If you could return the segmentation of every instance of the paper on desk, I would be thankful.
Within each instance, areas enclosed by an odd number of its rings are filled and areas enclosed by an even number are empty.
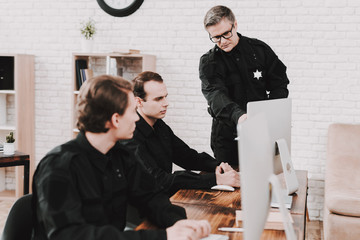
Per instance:
[[[267,221],[265,225],[264,229],[279,230],[284,230],[284,226],[281,212],[277,211],[270,211],[268,215]],[[237,226],[242,226],[242,211],[240,210],[236,210],[236,222]],[[291,223],[293,223],[293,221],[292,217],[290,213],[288,213],[290,218]]]
[[[226,235],[214,234],[210,234],[209,236],[201,239],[202,240],[227,240],[230,238]]]

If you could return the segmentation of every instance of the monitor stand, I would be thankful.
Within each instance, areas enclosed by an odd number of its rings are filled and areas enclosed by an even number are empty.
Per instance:
[[[279,152],[282,167],[285,180],[286,188],[288,196],[289,195],[295,193],[298,189],[299,185],[296,174],[295,170],[294,170],[290,155],[288,145],[287,147],[287,142],[283,139],[279,139],[276,141],[277,149]]]
[[[295,233],[290,217],[291,217],[290,213],[287,208],[286,208],[282,198],[283,194],[283,193],[279,180],[275,174],[272,174],[269,179],[269,181],[271,188],[271,194],[277,195],[276,196],[279,201],[279,205],[280,213],[281,213],[284,226],[286,237],[287,240],[296,240],[296,237]]]

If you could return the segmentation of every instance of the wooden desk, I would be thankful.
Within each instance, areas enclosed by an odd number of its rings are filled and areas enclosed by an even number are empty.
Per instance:
[[[241,198],[240,189],[237,189],[233,192],[228,192],[209,190],[186,190],[184,189],[179,191],[174,195],[170,199],[173,204],[185,207],[188,219],[204,219],[208,220],[212,228],[211,234],[219,234],[228,235],[230,240],[233,239],[242,239],[243,233],[220,232],[216,229],[220,227],[235,227],[235,210],[241,210]],[[299,189],[293,198],[293,204],[290,212],[294,221],[293,225],[298,239],[305,239],[306,217],[306,211],[307,189],[308,184],[307,179],[307,171],[296,171],[299,183]],[[286,239],[285,232],[276,230],[264,230],[261,239]],[[147,229],[156,228],[150,222],[145,221],[135,229]]]
[[[24,166],[23,193],[24,195],[29,193],[29,170],[30,156],[27,154],[21,152],[15,151],[15,154],[11,155],[6,155],[5,156],[3,152],[0,152],[0,167],[4,167],[19,166],[23,165]]]

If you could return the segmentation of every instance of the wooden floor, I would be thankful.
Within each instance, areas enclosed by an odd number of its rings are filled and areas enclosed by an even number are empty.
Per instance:
[[[306,223],[306,239],[309,240],[322,240],[324,239],[323,234],[323,225],[321,221],[310,221]],[[8,214],[11,207],[14,202],[15,201],[11,199],[8,199],[4,200],[0,200],[0,233],[2,233],[5,222]]]

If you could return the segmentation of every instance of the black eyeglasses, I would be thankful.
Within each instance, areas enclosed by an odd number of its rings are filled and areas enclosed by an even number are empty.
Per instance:
[[[234,27],[234,24],[232,24],[232,26],[230,30],[226,32],[221,35],[216,36],[212,37],[211,37],[209,33],[209,37],[210,39],[213,43],[217,43],[221,41],[221,38],[228,39],[232,37],[233,36],[232,31]]]

